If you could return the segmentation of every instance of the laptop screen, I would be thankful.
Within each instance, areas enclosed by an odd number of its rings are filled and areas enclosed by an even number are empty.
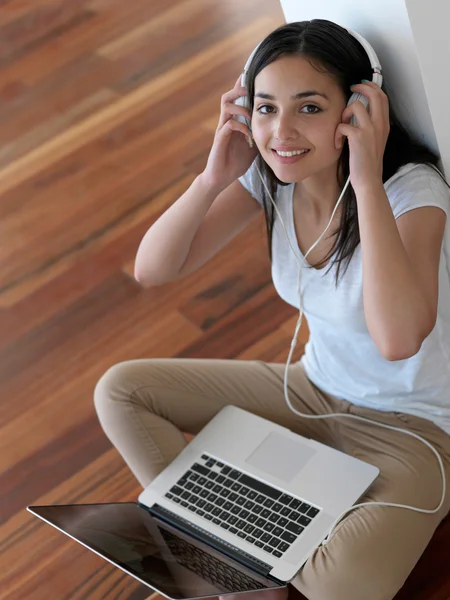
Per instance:
[[[172,599],[190,599],[280,587],[277,583],[257,574],[203,543],[155,518],[137,503],[113,503],[107,504],[37,506],[28,507],[29,511],[41,518],[160,593]]]

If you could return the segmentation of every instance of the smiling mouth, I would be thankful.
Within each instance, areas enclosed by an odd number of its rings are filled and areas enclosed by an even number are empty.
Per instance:
[[[279,154],[276,150],[272,149],[272,152],[278,163],[287,165],[296,163],[300,161],[308,155],[309,151],[297,153],[286,152]]]
[[[280,151],[272,148],[272,152],[276,154],[278,156],[285,157],[300,156],[309,152],[309,149],[298,150],[290,151]]]

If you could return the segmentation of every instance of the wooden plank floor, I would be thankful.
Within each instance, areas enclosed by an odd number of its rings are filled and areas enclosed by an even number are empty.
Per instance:
[[[4,600],[53,600],[142,599],[149,590],[24,510],[29,504],[133,501],[141,489],[101,430],[94,412],[92,394],[96,381],[107,368],[118,361],[143,357],[216,357],[286,361],[297,313],[278,298],[271,283],[263,220],[251,226],[201,270],[184,280],[154,289],[142,289],[132,277],[134,257],[142,235],[160,214],[184,192],[205,165],[217,122],[221,94],[231,88],[255,44],[284,20],[277,0],[136,0],[127,3],[120,0],[0,0],[0,373],[0,597]],[[448,575],[450,527],[446,520],[398,598],[404,600],[449,600],[450,590]],[[304,324],[295,357],[300,357],[309,332]]]

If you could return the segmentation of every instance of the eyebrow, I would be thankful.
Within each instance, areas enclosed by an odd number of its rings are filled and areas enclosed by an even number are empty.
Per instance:
[[[327,95],[318,91],[314,90],[306,90],[306,91],[298,93],[291,97],[292,100],[296,100],[312,96],[320,96],[324,98],[329,101],[329,99]],[[263,92],[259,92],[254,95],[257,97],[269,100],[276,100],[275,96]]]

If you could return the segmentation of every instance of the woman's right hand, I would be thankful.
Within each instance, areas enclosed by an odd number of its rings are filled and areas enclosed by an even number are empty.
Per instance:
[[[221,100],[221,112],[213,143],[205,169],[202,175],[212,186],[224,189],[245,173],[251,165],[257,155],[257,148],[249,146],[247,139],[251,134],[246,124],[236,120],[233,116],[238,115],[251,119],[250,110],[240,105],[236,105],[234,101],[240,97],[248,94],[245,87],[240,86],[241,77],[240,75],[233,89],[223,94]]]

